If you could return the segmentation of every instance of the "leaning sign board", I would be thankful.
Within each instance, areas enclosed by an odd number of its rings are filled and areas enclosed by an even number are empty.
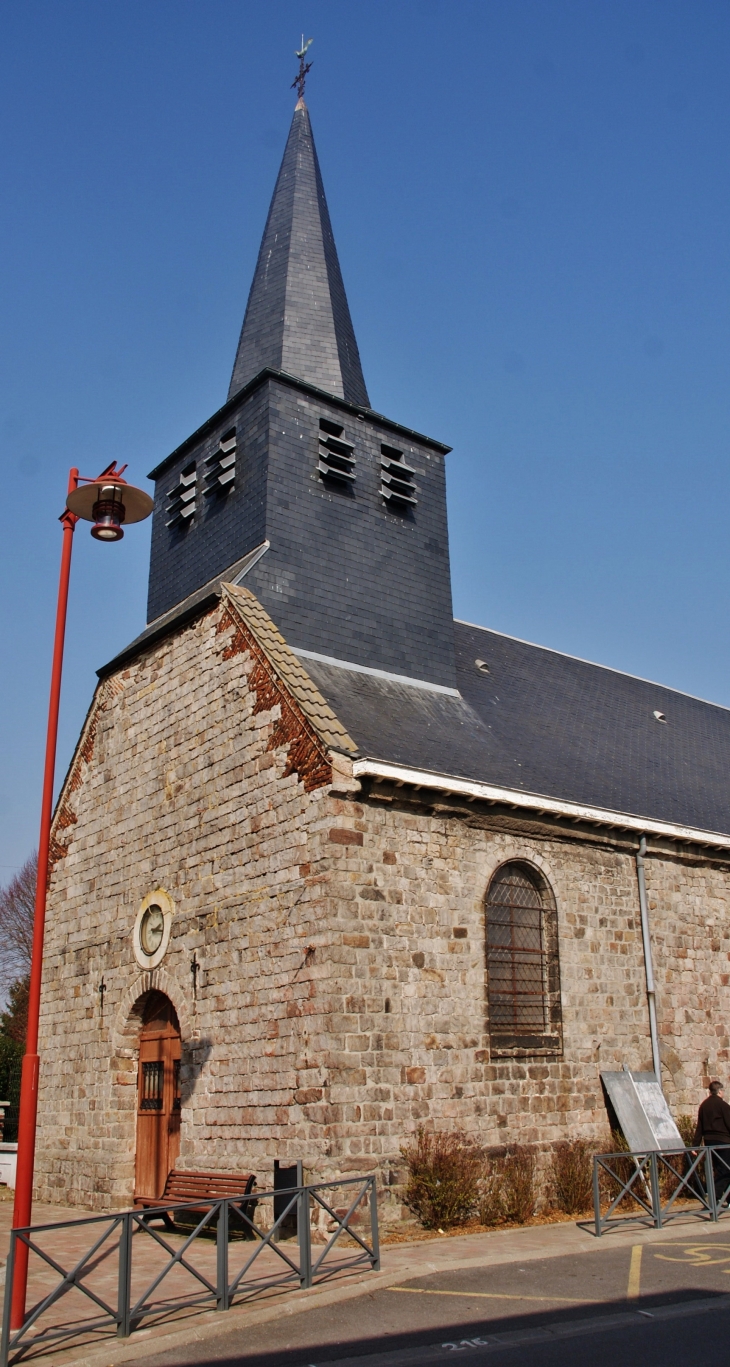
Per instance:
[[[662,1090],[654,1073],[633,1073],[626,1069],[619,1072],[602,1072],[601,1077],[617,1116],[626,1141],[633,1152],[645,1152],[665,1149],[684,1148],[684,1142],[670,1113]]]

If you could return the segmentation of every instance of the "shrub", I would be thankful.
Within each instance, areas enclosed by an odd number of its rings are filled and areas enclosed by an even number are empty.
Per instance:
[[[686,1147],[693,1147],[696,1123],[692,1116],[685,1114],[678,1116],[677,1125],[683,1141]]]
[[[663,1199],[668,1199],[681,1186],[679,1178],[685,1175],[688,1169],[688,1157],[681,1154],[675,1155],[660,1161],[660,1188]],[[688,1148],[693,1146],[695,1127],[695,1122],[691,1116],[685,1114],[678,1117],[677,1124],[684,1145]],[[682,1193],[682,1197],[688,1197],[692,1193],[685,1188]]]
[[[534,1213],[538,1198],[537,1181],[537,1162],[535,1153],[523,1145],[515,1145],[508,1150],[503,1160],[501,1189],[504,1215],[506,1220],[524,1224]]]
[[[504,1158],[500,1157],[489,1160],[486,1166],[481,1188],[478,1211],[480,1223],[487,1226],[498,1225],[504,1218],[504,1205],[502,1187]]]
[[[409,1177],[404,1198],[405,1203],[417,1216],[425,1228],[447,1228],[464,1223],[472,1214],[477,1204],[480,1180],[483,1169],[483,1155],[481,1149],[460,1131],[431,1133],[419,1128],[415,1140],[400,1150],[407,1166]]]
[[[612,1161],[611,1166],[622,1184],[627,1183],[636,1171],[636,1163],[630,1158],[623,1159],[619,1158]],[[616,1183],[601,1169],[599,1176],[602,1199],[609,1204],[618,1194]],[[611,1130],[611,1151],[615,1153],[631,1153],[630,1146],[620,1130]],[[650,1195],[648,1187],[648,1170],[643,1179],[639,1176],[634,1183],[637,1194],[645,1201],[650,1202]],[[626,1194],[621,1198],[618,1209],[635,1209],[640,1206],[631,1194]]]
[[[551,1163],[551,1177],[556,1203],[559,1209],[570,1215],[582,1213],[590,1209],[593,1203],[592,1162],[592,1148],[584,1139],[560,1142],[553,1152]]]
[[[523,1145],[514,1145],[505,1150],[504,1154],[492,1158],[488,1163],[482,1184],[479,1207],[479,1217],[482,1224],[495,1225],[502,1221],[524,1223],[530,1219],[534,1213],[538,1198],[537,1177],[537,1160],[533,1151]]]

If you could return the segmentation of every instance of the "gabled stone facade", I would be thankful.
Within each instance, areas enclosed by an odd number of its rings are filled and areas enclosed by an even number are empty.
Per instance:
[[[302,1159],[311,1178],[376,1169],[388,1190],[398,1178],[400,1145],[421,1125],[462,1128],[489,1146],[517,1140],[544,1147],[569,1136],[608,1137],[599,1069],[652,1066],[633,843],[617,832],[596,832],[395,785],[360,782],[353,775],[354,744],[254,597],[242,589],[223,588],[218,604],[157,643],[99,686],[57,809],[43,994],[37,1196],[106,1208],[127,1204],[133,1197],[139,1004],[152,986],[169,995],[179,1018],[183,1045],[181,1167],[256,1171],[267,1185],[274,1159]],[[666,1088],[675,1112],[693,1109],[706,1076],[727,1066],[730,965],[730,870],[724,858],[650,841],[648,877]],[[484,898],[494,871],[514,858],[542,872],[555,897],[562,1045],[553,1054],[498,1053],[490,1045]],[[135,962],[131,935],[140,901],[161,886],[175,905],[171,942],[161,965],[148,975]]]

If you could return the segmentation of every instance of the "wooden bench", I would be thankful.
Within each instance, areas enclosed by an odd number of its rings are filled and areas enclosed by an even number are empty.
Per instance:
[[[243,1197],[249,1197],[256,1183],[256,1175],[252,1173],[232,1174],[217,1172],[198,1172],[173,1170],[168,1174],[162,1198],[135,1197],[134,1204],[149,1210],[151,1217],[158,1212],[168,1229],[174,1229],[174,1219],[164,1207],[194,1201],[195,1205],[180,1213],[184,1219],[193,1218],[197,1220],[210,1209],[217,1200],[226,1199],[243,1202]],[[257,1201],[249,1198],[244,1204],[245,1213],[250,1219],[254,1218]],[[245,1221],[239,1218],[234,1222],[247,1228]]]

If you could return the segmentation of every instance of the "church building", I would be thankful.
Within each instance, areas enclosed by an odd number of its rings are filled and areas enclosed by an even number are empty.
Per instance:
[[[371,407],[342,278],[307,108],[298,101],[264,231],[226,402],[156,469],[147,627],[103,669],[55,813],[42,1005],[37,1197],[107,1209],[161,1193],[171,1168],[253,1172],[268,1187],[274,1161],[302,1160],[308,1181],[374,1171],[395,1195],[402,1148],[419,1126],[465,1131],[487,1147],[520,1141],[544,1150],[563,1139],[609,1140],[601,1071],[657,1067],[673,1114],[694,1110],[709,1075],[725,1075],[730,1052],[730,709],[453,618],[444,471],[450,448]]]

